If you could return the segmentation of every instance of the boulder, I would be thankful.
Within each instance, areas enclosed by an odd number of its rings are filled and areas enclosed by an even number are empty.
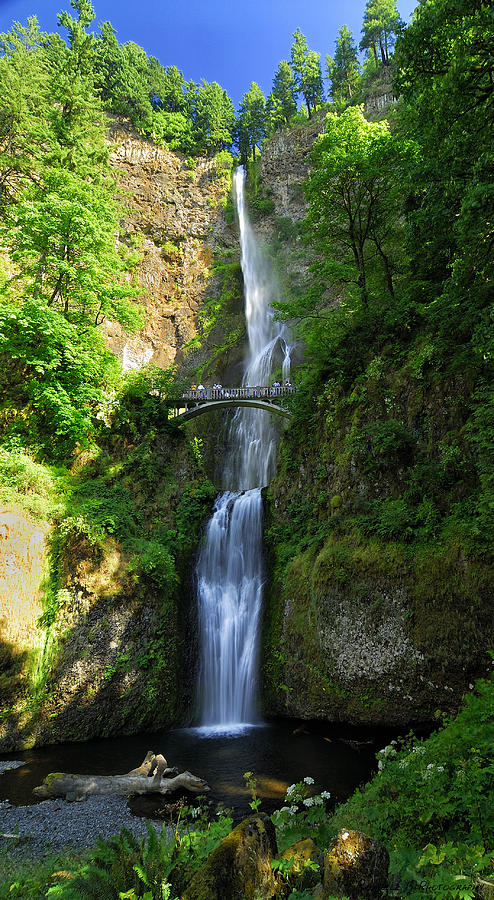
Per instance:
[[[285,871],[283,879],[280,879],[279,896],[288,896],[293,889],[300,891],[308,891],[315,887],[320,880],[323,860],[322,854],[312,839],[308,838],[295,843],[285,850],[281,856],[281,860],[291,860],[291,866],[289,870]]]
[[[363,833],[356,831],[342,830],[333,841],[326,854],[324,864],[324,897],[344,897],[350,900],[380,900],[388,886],[389,855],[385,847]]]
[[[195,875],[182,896],[182,900],[255,900],[267,900],[275,895],[275,880],[271,862],[277,851],[276,835],[273,824],[267,815],[255,815],[243,820],[230,834],[225,837],[210,855],[205,863]]]

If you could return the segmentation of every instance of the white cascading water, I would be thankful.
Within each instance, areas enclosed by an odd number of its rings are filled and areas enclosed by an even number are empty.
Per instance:
[[[227,731],[255,722],[258,645],[258,638],[263,582],[261,488],[268,483],[274,472],[277,433],[272,414],[266,411],[239,407],[233,418],[229,443],[230,451],[225,467],[225,481],[235,489],[218,495],[196,569],[198,590],[201,655],[199,697],[202,727]],[[290,368],[290,347],[284,327],[275,321],[269,304],[275,295],[276,287],[272,271],[259,248],[246,214],[243,169],[237,169],[234,176],[234,187],[240,228],[241,260],[245,291],[245,312],[248,336],[248,352],[242,384],[251,387],[269,385],[273,370],[281,368],[284,380],[288,379]]]

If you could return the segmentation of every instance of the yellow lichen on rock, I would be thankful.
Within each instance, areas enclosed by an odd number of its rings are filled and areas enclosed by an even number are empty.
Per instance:
[[[43,630],[38,627],[38,620],[42,610],[41,606],[40,587],[45,569],[47,525],[32,522],[24,515],[12,508],[2,507],[0,511],[0,642],[11,645],[17,654],[40,644]]]

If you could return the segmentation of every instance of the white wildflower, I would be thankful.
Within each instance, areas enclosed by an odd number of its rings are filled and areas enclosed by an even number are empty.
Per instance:
[[[296,790],[297,789],[297,785],[295,784],[291,784],[286,790],[286,797],[288,797],[292,795]]]
[[[314,784],[314,779],[308,776],[303,779],[303,780],[305,784],[310,785]]]
[[[323,800],[322,796],[317,795],[312,798],[313,800],[314,805],[319,806],[320,806],[323,804]]]
[[[443,766],[438,766],[437,769],[438,772],[441,772],[445,771],[445,767]]]
[[[298,811],[298,807],[295,805],[294,805],[290,807],[290,813],[291,815],[295,815]]]
[[[307,807],[310,807],[314,805],[314,800],[312,797],[308,797],[303,800],[303,804]]]
[[[331,798],[331,793],[327,791],[322,791],[320,795],[321,797],[322,798],[326,800]]]

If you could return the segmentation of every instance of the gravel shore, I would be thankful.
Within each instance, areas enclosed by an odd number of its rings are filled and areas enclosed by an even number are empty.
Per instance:
[[[60,799],[46,800],[31,806],[16,807],[5,801],[0,802],[0,853],[6,849],[12,854],[37,857],[47,853],[53,854],[64,848],[81,849],[93,846],[98,838],[108,839],[125,827],[136,835],[146,835],[145,819],[131,815],[124,797],[104,796],[95,796],[79,802],[68,802]],[[153,822],[157,829],[162,828],[159,823]]]

